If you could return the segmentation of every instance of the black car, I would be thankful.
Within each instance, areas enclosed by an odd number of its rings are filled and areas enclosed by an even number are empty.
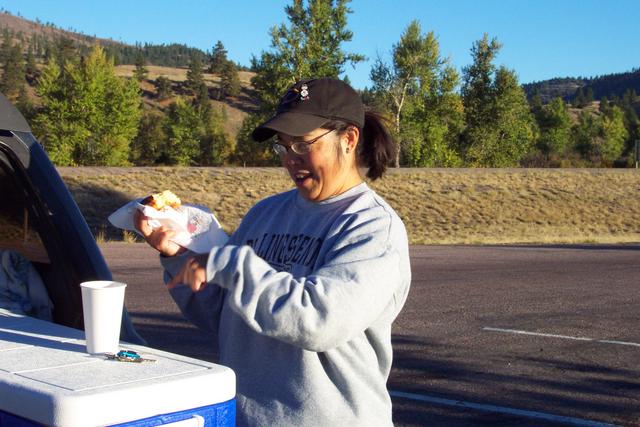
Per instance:
[[[112,275],[82,214],[67,188],[41,146],[31,132],[29,126],[22,114],[0,93],[0,254],[9,251],[30,262],[45,288],[52,305],[51,320],[56,323],[79,329],[84,328],[80,283],[89,280],[112,280]],[[136,332],[125,309],[123,313],[121,339],[132,343],[145,344]],[[0,309],[2,305],[3,292],[0,285]]]

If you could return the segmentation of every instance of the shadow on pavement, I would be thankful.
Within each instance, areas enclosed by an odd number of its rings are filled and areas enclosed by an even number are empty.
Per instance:
[[[394,335],[392,340],[394,347],[394,362],[388,385],[388,389],[449,400],[500,406],[562,416],[639,426],[640,414],[638,392],[640,388],[640,377],[637,372],[629,369],[605,367],[596,364],[563,362],[547,358],[533,357],[520,359],[531,363],[544,364],[558,370],[558,380],[541,379],[530,375],[513,375],[497,369],[482,369],[482,365],[468,364],[445,358],[447,354],[463,353],[463,349],[449,348],[444,351],[440,344],[428,341],[423,338],[404,335]],[[556,422],[505,414],[482,411],[394,397],[394,423],[399,426],[422,425],[467,426],[512,425],[563,425]],[[582,373],[579,379],[570,381],[562,377],[564,372],[570,370]]]

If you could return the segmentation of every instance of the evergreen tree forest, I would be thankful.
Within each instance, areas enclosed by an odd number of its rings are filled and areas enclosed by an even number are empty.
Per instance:
[[[0,43],[0,91],[26,116],[34,133],[55,165],[138,166],[171,165],[198,166],[272,166],[280,163],[267,144],[257,144],[250,139],[251,130],[274,110],[282,93],[299,78],[325,76],[344,78],[346,68],[365,59],[361,53],[345,51],[345,44],[351,40],[349,0],[293,0],[285,8],[287,20],[270,28],[271,48],[254,56],[248,68],[229,60],[223,41],[213,39],[210,52],[177,44],[163,45],[86,42],[83,38],[53,37],[37,33],[29,35],[3,28]],[[376,58],[370,71],[371,86],[360,91],[365,104],[385,116],[398,145],[393,167],[629,167],[635,164],[635,143],[640,140],[640,98],[638,94],[640,71],[594,78],[557,79],[529,85],[519,84],[517,72],[499,63],[501,42],[487,34],[478,40],[469,40],[470,63],[457,70],[440,50],[437,35],[412,20],[398,37],[384,58]],[[227,132],[225,103],[239,104],[242,97],[251,99],[255,108],[246,109],[241,127],[233,137]],[[149,73],[152,66],[176,67],[186,71],[186,80],[178,81]],[[130,77],[116,74],[116,68],[125,64],[134,68]],[[251,85],[240,83],[239,71],[251,71]]]

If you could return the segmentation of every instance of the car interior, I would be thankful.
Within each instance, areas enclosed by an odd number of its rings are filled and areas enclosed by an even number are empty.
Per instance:
[[[112,280],[112,275],[80,210],[42,146],[34,137],[27,123],[20,112],[0,93],[0,308],[8,309],[78,329],[84,329],[80,283],[90,280]],[[145,340],[136,333],[125,306],[120,339],[133,343],[144,344]]]
[[[43,216],[35,211],[36,207],[30,200],[28,189],[20,183],[19,176],[5,152],[0,149],[0,193],[3,200],[0,204],[0,254],[3,261],[8,259],[6,254],[9,250],[14,254],[13,258],[20,260],[20,264],[26,264],[34,267],[27,283],[26,296],[35,294],[28,289],[28,285],[41,281],[44,285],[51,301],[55,301],[52,308],[53,318],[48,320],[74,327],[81,327],[76,310],[72,308],[71,300],[76,299],[67,294],[67,287],[63,285],[65,278],[63,272],[68,268],[63,265],[53,265],[52,258],[56,260],[55,256],[50,255],[41,237],[52,227],[40,220]],[[15,311],[20,311],[24,314],[37,316],[33,309],[16,309],[16,303],[21,302],[23,306],[28,305],[22,296],[7,284],[0,283],[0,307],[11,305]],[[3,273],[0,277],[10,281],[12,266],[6,262],[2,262]],[[14,282],[20,278],[14,277]]]

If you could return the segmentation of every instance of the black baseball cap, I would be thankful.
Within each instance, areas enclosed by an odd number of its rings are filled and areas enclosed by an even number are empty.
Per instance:
[[[350,86],[342,80],[331,78],[320,78],[314,79],[302,80],[294,84],[281,99],[274,116],[256,128],[252,134],[253,139],[260,142],[268,139],[278,132],[293,136],[301,136],[306,134],[330,121],[336,120],[347,122],[360,128],[364,127],[364,106],[358,93]]]

